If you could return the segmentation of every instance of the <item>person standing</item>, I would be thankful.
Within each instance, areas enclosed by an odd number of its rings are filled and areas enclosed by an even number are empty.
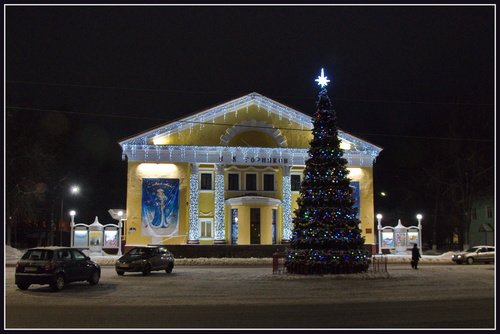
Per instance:
[[[420,252],[416,244],[415,243],[412,249],[412,258],[411,262],[412,268],[417,269],[418,269],[418,264],[419,260],[421,257]]]

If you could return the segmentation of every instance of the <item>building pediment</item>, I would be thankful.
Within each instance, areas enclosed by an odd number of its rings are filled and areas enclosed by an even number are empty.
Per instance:
[[[283,162],[284,155],[299,161],[306,157],[313,126],[311,117],[303,113],[257,93],[252,93],[172,122],[163,125],[119,142],[124,154],[129,160],[160,161],[184,158],[175,161],[198,162],[197,154],[206,156],[206,162],[210,163],[215,159],[234,159],[235,152],[257,151],[254,160],[279,161]],[[339,135],[347,159],[354,156],[373,161],[382,149],[363,140],[339,130]],[[240,157],[248,160],[248,154],[242,153]],[[275,160],[278,156],[282,159]],[[191,158],[185,157],[191,154]]]

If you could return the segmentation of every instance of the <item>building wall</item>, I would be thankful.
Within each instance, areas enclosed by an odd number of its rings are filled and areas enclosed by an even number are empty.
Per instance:
[[[494,218],[494,207],[493,198],[489,197],[484,197],[475,201],[472,206],[472,213],[470,229],[469,236],[469,240],[470,246],[481,245],[494,245],[494,231],[490,232],[483,232],[479,231],[482,224],[488,224],[495,229]],[[491,216],[488,216],[488,206],[490,209]]]
[[[186,242],[189,228],[189,177],[187,164],[157,164],[129,162],[127,189],[127,244],[145,244],[158,242],[158,240],[142,234],[142,178],[180,178],[179,217],[179,236],[166,239],[161,242],[168,244],[182,244]],[[280,241],[282,237],[282,207],[258,205],[232,206],[225,204],[225,229],[226,241],[230,244],[231,232],[231,226],[230,207],[238,208],[239,218],[239,244],[250,244],[250,208],[261,208],[261,244],[272,244],[271,225],[271,208],[277,208],[277,240]],[[362,233],[365,237],[365,244],[375,244],[373,182],[373,169],[368,167],[351,167],[349,176],[352,181],[360,181],[360,217]],[[230,171],[241,173],[240,184],[241,191],[226,191],[226,198],[237,197],[249,192],[244,190],[244,178],[245,172],[257,172],[258,190],[252,193],[281,200],[282,188],[281,180],[283,172],[281,168],[242,166],[231,166]],[[199,191],[199,218],[214,218],[214,190],[210,191]],[[274,170],[276,187],[274,192],[264,192],[262,181],[264,173],[268,173]],[[297,202],[299,191],[292,193],[292,214],[298,207]],[[199,172],[212,172],[208,165],[203,165]],[[200,244],[213,244],[213,239],[200,240]],[[227,176],[229,172],[225,171],[225,185],[227,190]],[[302,173],[302,168],[293,171]],[[136,230],[131,232],[131,228]]]
[[[147,163],[129,162],[127,181],[127,244],[145,244],[152,243],[183,244],[187,242],[189,229],[189,176],[190,168],[187,163]],[[311,131],[305,130],[302,126],[276,114],[272,113],[255,105],[213,119],[212,124],[200,124],[176,133],[165,134],[154,139],[154,145],[189,145],[220,146],[221,137],[235,129],[236,133],[228,142],[228,146],[257,147],[279,147],[277,138],[286,138],[286,147],[295,148],[308,148],[312,136]],[[179,236],[170,238],[153,238],[142,235],[141,215],[142,211],[142,178],[178,178],[180,182],[179,213]],[[241,192],[225,192],[225,199],[245,195],[245,172],[257,172],[258,191],[254,192],[258,195],[280,199],[282,195],[282,168],[278,166],[262,166],[256,167],[241,165],[236,166],[226,165],[225,167],[241,173],[240,184]],[[365,237],[365,244],[375,244],[374,222],[373,179],[372,167],[352,167],[351,180],[360,182],[360,216],[362,232]],[[200,218],[214,218],[215,207],[214,202],[215,191],[199,191],[198,209]],[[250,207],[260,207],[248,205],[239,209],[240,217],[239,244],[250,243],[250,232],[249,223]],[[271,206],[261,206],[261,244],[271,244]],[[250,122],[263,122],[280,130],[260,130],[233,128],[232,124],[254,124]],[[275,177],[275,192],[263,192],[263,173],[274,171]],[[225,234],[227,243],[231,243],[231,227],[230,206],[225,204]],[[282,206],[279,205],[277,215],[277,241],[282,242]],[[215,165],[200,165],[199,167],[200,172],[207,171],[213,172],[213,184],[215,185]],[[292,215],[297,206],[298,192],[292,192]],[[212,244],[213,240],[199,240],[203,244]],[[225,175],[225,186],[227,190],[227,169]],[[291,169],[302,171],[304,166]]]
[[[188,169],[188,165],[184,163],[172,164],[165,164],[128,162],[127,187],[127,212],[126,241],[127,245],[142,245],[154,242],[151,237],[142,235],[142,178],[177,178],[180,180],[179,212],[179,236],[167,240],[167,243],[174,244],[181,244],[186,243],[186,238],[188,230],[189,181]],[[135,232],[130,230],[135,228]]]

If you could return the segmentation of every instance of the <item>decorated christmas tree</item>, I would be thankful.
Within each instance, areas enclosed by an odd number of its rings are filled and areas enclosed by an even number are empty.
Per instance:
[[[357,213],[348,175],[347,161],[343,156],[344,152],[340,147],[336,115],[325,87],[329,81],[321,69],[321,76],[316,79],[321,88],[317,103],[317,109],[313,122],[313,138],[310,143],[309,158],[306,163],[298,201],[298,208],[293,219],[293,231],[289,249],[285,259],[285,265],[289,273],[304,274],[337,274],[365,272],[369,264],[368,252],[364,249],[364,239],[361,235]]]

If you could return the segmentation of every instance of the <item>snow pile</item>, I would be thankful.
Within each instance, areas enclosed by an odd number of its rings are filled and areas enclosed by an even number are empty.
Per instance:
[[[241,264],[250,265],[272,265],[272,258],[182,258],[177,260],[176,258],[175,263],[179,265],[237,265]]]
[[[25,252],[21,250],[14,248],[8,245],[6,245],[4,249],[5,253],[4,251],[5,259],[6,263],[16,263],[22,256]]]
[[[215,265],[213,266],[222,265],[272,265],[272,258],[175,258],[175,265]],[[114,265],[119,256],[115,255],[93,256],[91,253],[90,258],[101,265]]]
[[[230,265],[272,265],[272,258],[255,258],[178,258],[174,260],[177,265],[212,265],[217,266]],[[456,252],[447,252],[440,255],[423,255],[420,261],[422,263],[432,263],[441,264],[452,263],[451,257]],[[83,250],[85,254],[91,257],[92,260],[104,266],[110,265],[114,265],[116,261],[120,256],[116,255],[110,255],[103,252],[102,255],[98,255],[90,254],[87,250]],[[24,251],[9,246],[5,246],[5,258],[6,264],[15,264],[21,257],[24,253]],[[411,260],[411,255],[398,255],[388,254],[386,255],[375,255],[375,258],[387,259],[387,263],[409,263]]]
[[[452,256],[455,252],[449,252],[439,255],[422,255],[422,256],[419,262],[422,263],[435,263],[442,264],[452,262]],[[375,259],[381,259],[383,262],[386,258],[388,263],[410,263],[412,258],[411,259],[411,255],[398,255],[389,254],[381,256],[376,254]]]

